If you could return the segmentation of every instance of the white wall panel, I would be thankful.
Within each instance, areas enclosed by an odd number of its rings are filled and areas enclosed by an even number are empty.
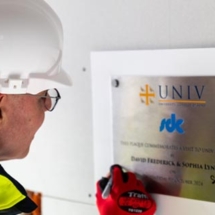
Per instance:
[[[92,205],[85,204],[81,204],[76,202],[72,202],[45,197],[42,199],[43,209],[43,214],[60,215],[60,214],[77,215],[82,215],[86,214],[93,215],[98,215],[98,213],[96,207]]]
[[[188,48],[195,47],[214,47],[215,41],[215,24],[214,15],[215,5],[215,1],[209,0],[204,2],[199,0],[195,0],[183,1],[178,0],[174,1],[170,1],[170,46],[174,48],[180,47],[184,48],[184,47]]]

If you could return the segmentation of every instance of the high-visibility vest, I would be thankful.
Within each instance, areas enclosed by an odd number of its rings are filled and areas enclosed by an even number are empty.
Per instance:
[[[15,215],[23,212],[25,213],[29,213],[33,211],[37,208],[37,206],[27,195],[26,191],[20,183],[13,178],[5,171],[1,165],[0,166],[0,215]]]

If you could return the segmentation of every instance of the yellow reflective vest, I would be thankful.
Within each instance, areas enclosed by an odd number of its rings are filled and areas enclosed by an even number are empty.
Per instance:
[[[0,164],[0,215],[15,215],[19,214],[23,212],[25,213],[29,213],[33,211],[37,208],[36,204],[28,197],[26,192],[22,185],[8,174]]]

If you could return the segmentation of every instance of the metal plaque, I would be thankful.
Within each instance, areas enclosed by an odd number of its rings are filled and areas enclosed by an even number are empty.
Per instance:
[[[122,76],[118,77],[113,77],[112,86],[113,124],[113,139],[114,163],[117,163],[143,176],[148,188],[149,192],[215,202],[215,77],[156,77],[134,76]]]

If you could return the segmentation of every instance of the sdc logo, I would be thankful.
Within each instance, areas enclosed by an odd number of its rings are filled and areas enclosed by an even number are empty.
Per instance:
[[[153,204],[151,200],[143,193],[139,191],[135,190],[131,191],[129,191],[122,194],[120,196],[118,200],[118,206],[123,210],[129,213],[137,214],[142,213],[148,210],[152,207]]]
[[[184,124],[184,120],[182,119],[176,119],[176,114],[174,113],[172,113],[170,118],[166,119],[167,118],[162,119],[160,127],[160,132],[161,132],[165,129],[170,133],[177,131],[178,133],[183,134],[184,132],[183,128],[182,127],[183,122]]]

